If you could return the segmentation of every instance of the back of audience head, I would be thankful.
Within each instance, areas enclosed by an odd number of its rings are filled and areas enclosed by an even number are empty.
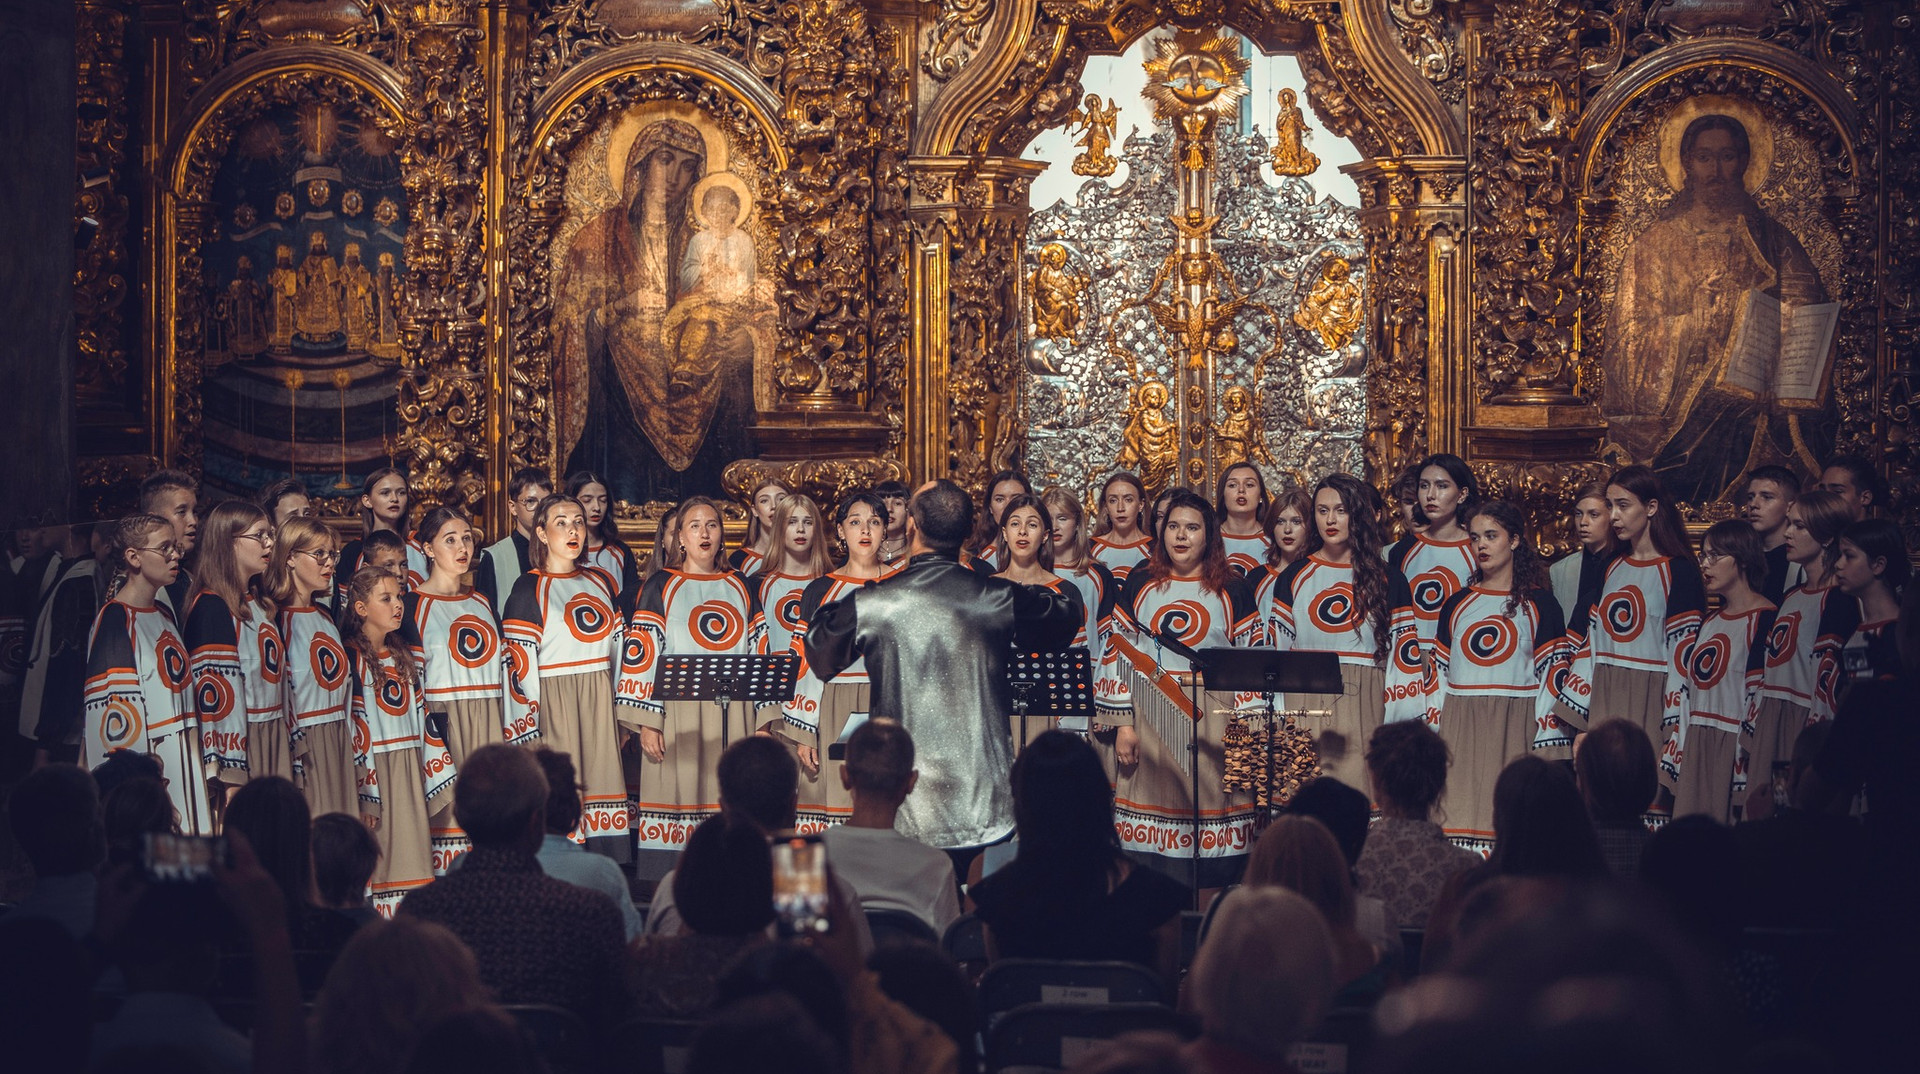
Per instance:
[[[162,764],[153,756],[128,749],[114,750],[91,770],[102,801],[123,782],[138,778],[148,778],[164,781],[166,777]]]
[[[236,791],[227,806],[225,821],[227,830],[242,834],[265,871],[273,877],[290,907],[312,902],[312,876],[310,844],[310,814],[305,795],[290,781],[276,776],[254,777]]]
[[[1205,1037],[1258,1056],[1278,1059],[1320,1021],[1336,988],[1335,949],[1329,926],[1310,900],[1285,887],[1247,887],[1224,899],[1192,967],[1189,986]],[[1281,818],[1297,827],[1318,827],[1317,822],[1303,818]],[[1319,833],[1330,851],[1332,841],[1323,828]]]
[[[756,995],[729,1005],[708,1019],[694,1035],[686,1069],[689,1074],[738,1074],[749,1071],[788,1074],[842,1074],[847,1068],[845,1048],[815,1022],[804,1005],[788,993],[771,993]]]
[[[1643,853],[1638,877],[1645,886],[1663,896],[1676,921],[1695,939],[1718,953],[1729,953],[1738,944],[1743,924],[1738,843],[1731,829],[1704,815],[1696,814],[1673,819],[1652,835]]]
[[[454,790],[454,815],[477,849],[535,850],[544,836],[544,812],[549,790],[541,765],[528,750],[495,742],[470,753],[460,769]]]
[[[99,866],[105,853],[105,839],[94,781],[85,770],[72,765],[50,764],[34,770],[19,781],[7,803],[9,824],[14,839],[39,878],[90,872]]]
[[[1451,758],[1447,743],[1422,721],[1412,720],[1384,724],[1373,732],[1366,749],[1365,758],[1373,786],[1373,793],[1383,812],[1416,820],[1426,820],[1444,791]]]
[[[458,1011],[436,1020],[421,1032],[404,1067],[405,1074],[545,1074],[549,1069],[528,1035],[510,1014],[494,1006],[480,1006]]]
[[[848,791],[883,802],[901,802],[910,794],[917,781],[914,744],[910,735],[899,722],[886,719],[874,719],[864,723],[854,731],[847,741],[842,777]]]
[[[134,860],[146,835],[175,832],[176,826],[175,808],[165,785],[157,779],[140,778],[121,782],[103,801],[101,808],[110,860],[116,864]]]
[[[716,936],[742,936],[762,931],[774,919],[771,856],[765,832],[748,819],[723,815],[708,817],[693,830],[675,866],[672,896],[686,926],[691,932]]]
[[[973,990],[952,958],[942,949],[924,941],[898,940],[880,944],[868,959],[868,968],[877,975],[879,986],[888,997],[940,1028],[954,1043],[959,1055],[959,1067],[963,1072],[976,1069],[977,1010]]]
[[[1011,775],[1018,849],[1017,859],[1023,867],[1063,885],[1056,893],[1069,898],[1105,891],[1120,851],[1114,822],[1112,790],[1094,748],[1077,735],[1056,730],[1042,733],[1015,759]]]
[[[548,794],[545,809],[545,831],[549,834],[566,835],[572,832],[580,820],[583,810],[580,785],[570,754],[541,747],[533,751],[547,782]]]
[[[721,754],[716,771],[722,810],[750,821],[768,835],[794,827],[797,813],[799,768],[790,751],[778,741],[766,735],[753,735],[734,742]]]
[[[1575,757],[1576,781],[1594,823],[1618,827],[1639,825],[1658,790],[1657,762],[1651,739],[1637,723],[1622,718],[1600,721],[1580,741]]]
[[[344,948],[328,973],[315,1005],[311,1038],[318,1071],[328,1074],[356,1074],[400,1069],[427,1028],[450,1015],[490,1004],[490,997],[472,953],[448,928],[412,917],[402,916],[361,927]]]
[[[14,913],[0,916],[0,1041],[5,1041],[8,1064],[20,1071],[70,1069],[87,1039],[93,978],[92,967],[79,940],[53,918]]]
[[[1565,768],[1536,756],[1523,756],[1508,764],[1496,781],[1494,792],[1495,845],[1488,862],[1501,874],[1589,879],[1607,876],[1607,867],[1584,802]]]
[[[1122,1034],[1094,1047],[1067,1068],[1067,1074],[1197,1074],[1199,1068],[1179,1037],[1169,1032],[1137,1031]]]
[[[810,1022],[832,1042],[836,1056],[847,1056],[851,1026],[843,988],[826,961],[811,948],[790,941],[757,946],[740,955],[715,985],[715,1008],[720,1011],[756,997],[781,996],[796,1002]]]
[[[1317,820],[1311,817],[1284,815],[1276,819],[1258,839],[1248,858],[1244,883],[1248,887],[1278,886],[1297,892],[1313,905],[1331,928],[1352,928],[1356,920],[1355,897],[1350,868],[1332,834]]]
[[[1350,867],[1356,865],[1365,846],[1370,820],[1371,806],[1366,794],[1332,777],[1322,776],[1308,782],[1285,807],[1285,814],[1312,818],[1320,822],[1333,835]]]
[[[333,909],[351,909],[364,907],[366,888],[375,870],[380,853],[377,841],[358,817],[342,813],[332,813],[313,819],[311,835],[311,845],[315,886],[321,905]]]

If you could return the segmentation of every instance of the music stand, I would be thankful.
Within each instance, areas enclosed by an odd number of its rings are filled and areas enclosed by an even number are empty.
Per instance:
[[[1013,714],[1020,719],[1020,745],[1023,750],[1027,740],[1027,717],[1037,710],[1051,716],[1091,716],[1094,711],[1091,656],[1089,647],[1079,646],[1052,652],[1017,652],[1007,662],[1006,679],[1013,704]]]
[[[658,701],[718,701],[722,709],[721,743],[723,751],[729,742],[730,705],[735,699],[752,703],[783,702],[793,698],[799,658],[790,652],[775,654],[663,654],[653,696]]]
[[[1203,676],[1208,690],[1261,693],[1266,699],[1264,714],[1269,729],[1265,755],[1265,779],[1268,797],[1267,816],[1273,811],[1273,753],[1277,716],[1273,702],[1274,693],[1343,695],[1344,685],[1338,655],[1331,652],[1216,647],[1202,650],[1200,655],[1205,665]]]

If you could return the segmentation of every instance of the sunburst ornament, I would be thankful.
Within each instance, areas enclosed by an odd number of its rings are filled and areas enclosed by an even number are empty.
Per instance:
[[[1249,91],[1245,75],[1251,63],[1241,54],[1239,38],[1219,29],[1178,29],[1173,37],[1156,41],[1156,54],[1143,63],[1149,80],[1143,93],[1155,103],[1155,116],[1161,119],[1174,119],[1186,114],[1207,113],[1216,119],[1237,120],[1238,103]]]

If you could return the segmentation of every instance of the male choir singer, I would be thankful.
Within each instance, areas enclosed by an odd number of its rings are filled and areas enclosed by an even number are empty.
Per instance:
[[[1006,660],[1011,651],[1055,651],[1069,645],[1082,618],[1072,599],[1060,592],[983,576],[957,562],[958,550],[973,528],[973,505],[967,494],[950,480],[923,484],[911,501],[907,526],[909,560],[901,571],[822,608],[804,638],[810,672],[827,681],[862,657],[871,682],[872,717],[893,719],[905,726],[916,746],[920,780],[898,814],[896,830],[931,846],[959,849],[996,842],[1012,831],[1010,697],[1006,682]]]

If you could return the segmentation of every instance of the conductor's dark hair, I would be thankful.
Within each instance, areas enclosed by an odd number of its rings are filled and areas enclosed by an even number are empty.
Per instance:
[[[910,514],[924,543],[934,551],[955,554],[973,531],[974,508],[971,499],[961,487],[951,480],[941,479],[916,494],[909,505]]]

